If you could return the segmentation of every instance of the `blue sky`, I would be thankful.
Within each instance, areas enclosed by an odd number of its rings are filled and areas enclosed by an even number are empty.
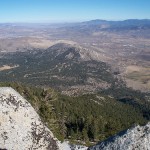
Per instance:
[[[56,22],[70,22],[83,21],[97,19],[115,20],[134,19],[150,19],[150,0],[0,0],[0,22],[49,22],[47,23]]]

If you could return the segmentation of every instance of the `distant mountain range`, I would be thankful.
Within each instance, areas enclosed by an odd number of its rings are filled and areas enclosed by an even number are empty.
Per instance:
[[[28,27],[26,26],[32,27],[47,26],[68,26],[72,25],[70,26],[75,25],[100,25],[104,24],[115,25],[121,25],[126,26],[135,25],[137,26],[142,25],[150,25],[150,19],[130,19],[124,20],[114,21],[106,20],[96,19],[94,20],[86,21],[82,22],[68,23],[0,23],[0,26],[24,26]]]
[[[87,22],[82,22],[83,24],[86,23],[84,24],[89,24],[93,25],[91,24],[96,25],[97,23],[97,25],[106,23],[113,24],[119,24],[134,25],[141,25],[150,24],[150,19],[131,19],[119,21],[111,21],[105,20],[95,19],[97,20],[85,21]]]
[[[94,20],[78,23],[73,26],[80,26],[81,29],[81,27],[88,28],[93,28],[95,30],[101,29],[102,30],[130,30],[145,29],[150,29],[150,19],[144,19],[140,20],[136,19],[132,19],[120,21],[111,21],[96,19],[98,20]]]

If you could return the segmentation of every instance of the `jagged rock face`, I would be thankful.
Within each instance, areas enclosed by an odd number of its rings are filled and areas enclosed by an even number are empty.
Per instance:
[[[30,104],[21,96],[14,90],[11,88],[0,88],[0,149],[17,150],[25,150],[29,149],[44,150],[59,150],[59,142],[54,138],[52,133],[51,132],[41,121],[38,115]]]
[[[122,132],[110,138],[103,142],[99,143],[96,145],[92,147],[88,148],[88,150],[150,150],[150,122],[145,126],[137,126]]]

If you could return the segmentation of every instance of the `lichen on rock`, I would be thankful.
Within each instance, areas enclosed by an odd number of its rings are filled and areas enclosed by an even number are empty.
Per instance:
[[[44,150],[60,150],[59,141],[55,138],[54,137],[52,133],[42,122],[38,115],[30,104],[19,94],[14,90],[12,88],[4,87],[0,89],[0,149],[17,150],[25,150],[29,149]]]
[[[90,150],[150,150],[150,121],[147,125],[143,126],[138,126],[140,125],[131,128],[127,130],[123,131],[112,137],[111,137],[104,141],[99,143],[96,145],[89,148],[87,149]]]

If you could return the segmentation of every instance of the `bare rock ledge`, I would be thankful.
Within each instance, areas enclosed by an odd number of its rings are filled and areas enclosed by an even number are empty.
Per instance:
[[[12,88],[4,87],[5,88],[0,88],[0,149],[15,150],[34,150],[32,149],[41,150],[60,150],[60,142],[55,138],[54,137],[52,133],[41,121],[38,115],[30,104],[19,94],[14,90]]]
[[[104,141],[99,143],[96,145],[89,148],[87,149],[90,150],[150,150],[150,121],[147,125],[143,126],[138,126],[140,125],[131,128],[127,130],[123,131],[112,137],[111,137]]]

